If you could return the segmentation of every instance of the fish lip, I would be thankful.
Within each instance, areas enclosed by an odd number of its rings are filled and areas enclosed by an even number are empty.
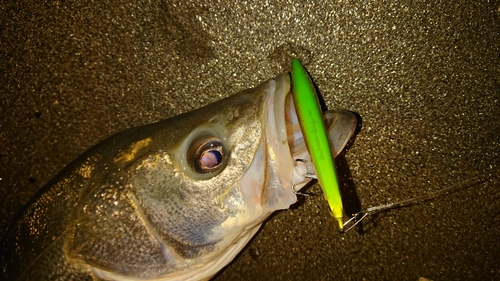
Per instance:
[[[310,156],[306,146],[297,114],[292,93],[293,86],[290,80],[290,74],[283,74],[276,78],[277,84],[275,96],[275,112],[274,112],[277,131],[280,139],[286,148],[281,160],[290,164],[285,166],[287,166],[291,175],[291,183],[295,185],[294,189],[298,190],[310,181],[304,177],[307,172],[307,170],[302,162],[297,162],[298,159],[306,161],[310,161]],[[281,84],[284,90],[280,90],[279,84]]]
[[[266,82],[267,90],[263,102],[261,122],[263,130],[259,146],[247,171],[240,181],[240,186],[243,198],[253,215],[259,215],[253,212],[259,209],[267,214],[280,209],[287,209],[298,200],[292,186],[297,191],[311,180],[305,177],[307,170],[301,162],[296,162],[296,159],[311,160],[305,146],[293,103],[290,78],[289,74],[282,74]]]
[[[265,129],[266,165],[266,174],[265,183],[261,195],[261,205],[263,209],[270,212],[280,209],[287,209],[298,200],[294,191],[299,189],[306,184],[309,180],[304,177],[306,173],[299,165],[296,165],[296,159],[309,159],[307,150],[305,146],[293,103],[293,99],[291,93],[291,84],[289,74],[282,74],[270,81],[268,95],[266,99],[266,116],[263,121]],[[297,145],[302,147],[299,152]]]
[[[287,124],[294,123],[298,124],[298,118],[296,117],[295,108],[293,105],[293,101],[291,93],[291,89],[292,85],[288,74],[281,74],[275,78],[276,84],[274,91],[274,104],[273,108],[274,112],[274,120],[276,131],[276,135],[281,145],[279,147],[275,146],[275,149],[279,150],[282,152],[280,161],[285,161],[293,164],[294,160],[292,156],[290,144],[288,138]]]

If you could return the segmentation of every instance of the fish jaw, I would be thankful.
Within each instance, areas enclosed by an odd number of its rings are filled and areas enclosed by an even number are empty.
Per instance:
[[[250,167],[240,183],[245,198],[248,205],[252,206],[258,203],[263,211],[268,214],[281,209],[287,209],[298,200],[294,190],[299,190],[312,179],[305,176],[308,172],[306,165],[296,160],[310,161],[310,156],[306,148],[296,113],[290,89],[291,85],[289,74],[281,74],[274,79],[269,80],[268,92],[265,101],[265,108],[262,120],[264,134],[259,148]]]

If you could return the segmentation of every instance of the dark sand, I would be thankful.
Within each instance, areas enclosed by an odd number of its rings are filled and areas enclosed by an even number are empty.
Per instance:
[[[340,172],[344,175],[346,208],[348,213],[363,208],[420,196],[445,187],[456,187],[451,194],[421,204],[389,211],[367,218],[361,230],[339,235],[322,196],[308,198],[292,209],[276,213],[238,257],[214,279],[223,280],[417,280],[421,277],[437,280],[500,280],[500,49],[499,1],[445,1],[453,4],[414,1],[326,1],[322,4],[228,4],[234,1],[222,1],[218,4],[181,3],[176,4],[157,1],[84,1],[74,4],[63,1],[4,1],[0,3],[0,194],[2,234],[13,217],[34,193],[67,164],[92,145],[120,130],[161,120],[198,107],[257,84],[289,69],[291,57],[299,56],[311,74],[329,108],[344,108],[358,113],[362,119],[362,129],[347,154],[338,161]],[[321,194],[320,188],[314,184],[306,191]]]

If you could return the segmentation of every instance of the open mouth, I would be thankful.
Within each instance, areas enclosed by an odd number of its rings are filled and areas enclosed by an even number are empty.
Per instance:
[[[260,147],[257,151],[249,170],[241,181],[241,184],[245,199],[251,207],[258,202],[264,211],[271,212],[281,209],[286,209],[297,201],[296,193],[312,179],[307,174],[316,174],[302,133],[292,95],[290,78],[289,74],[282,74],[267,82],[268,89],[265,104],[263,123],[264,132]],[[355,115],[347,111],[325,111],[323,115],[331,150],[334,156],[340,152],[354,132],[357,123]]]
[[[308,151],[297,115],[291,90],[290,75],[282,74],[270,81],[266,109],[265,129],[266,177],[264,188],[262,192],[261,203],[263,209],[271,211],[288,208],[297,201],[296,193],[311,180],[309,174],[316,174],[315,169],[311,163],[311,156]],[[357,125],[357,120],[355,114],[345,111],[329,111],[323,112],[323,119],[329,140],[329,148],[334,157],[343,149],[353,134]]]
[[[280,141],[280,145],[274,148],[283,157],[280,161],[293,162],[297,160],[299,155],[308,157],[302,153],[307,152],[303,136],[297,115],[291,91],[291,85],[289,76],[286,74],[280,74],[275,80],[274,97],[268,101],[268,127],[272,130],[265,133],[270,133],[271,137],[276,137],[276,139]],[[268,143],[270,138],[268,134]]]
[[[275,106],[276,126],[280,135],[281,140],[286,140],[287,148],[293,164],[293,177],[292,182],[294,186],[294,190],[298,190],[310,180],[304,176],[308,173],[314,173],[314,170],[311,171],[306,168],[304,161],[310,161],[310,156],[308,151],[306,145],[297,114],[296,109],[290,88],[291,88],[288,74],[284,77],[281,75],[276,78],[278,85],[282,84],[282,87],[288,91],[279,93],[280,87],[277,85],[275,100],[279,100],[279,107]],[[284,94],[284,99],[277,96]],[[283,161],[288,161],[288,159],[283,159]]]
[[[296,186],[296,191],[301,187],[300,183],[304,181],[304,177],[305,173],[315,173],[314,168],[310,165],[303,164],[304,162],[311,162],[311,157],[309,154],[296,111],[293,97],[290,89],[291,85],[289,75],[283,74],[276,78],[276,88],[274,98],[274,120],[278,136],[282,143],[287,143],[286,148],[281,147],[283,157],[281,161],[292,161],[295,166],[294,170],[295,178],[293,182]],[[345,110],[341,110],[331,111],[329,110],[322,113],[325,126],[329,140],[330,150],[334,157],[340,153],[352,136],[357,126],[357,118],[353,113]],[[307,171],[304,170],[305,166],[307,166]]]
[[[310,157],[306,147],[295,110],[291,93],[291,86],[289,74],[282,74],[270,81],[268,95],[266,104],[265,133],[265,149],[266,173],[265,182],[261,196],[261,205],[264,210],[271,211],[282,209],[286,209],[297,200],[294,190],[298,190],[311,180],[305,177],[308,172],[305,164],[295,161],[298,159],[309,161]]]

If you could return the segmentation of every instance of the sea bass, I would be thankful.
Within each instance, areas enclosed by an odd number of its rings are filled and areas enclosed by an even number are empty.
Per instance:
[[[90,149],[66,167],[33,198],[2,239],[1,267],[3,280],[199,280],[209,279],[232,260],[257,231],[265,219],[274,211],[287,208],[298,200],[293,189],[298,190],[310,181],[309,174],[314,172],[308,162],[310,158],[302,137],[290,92],[291,86],[289,74],[282,74],[252,89],[246,90],[207,106],[160,122],[123,131],[112,136]],[[347,111],[327,111],[324,115],[333,154],[340,152],[355,130],[357,123],[355,115]]]

